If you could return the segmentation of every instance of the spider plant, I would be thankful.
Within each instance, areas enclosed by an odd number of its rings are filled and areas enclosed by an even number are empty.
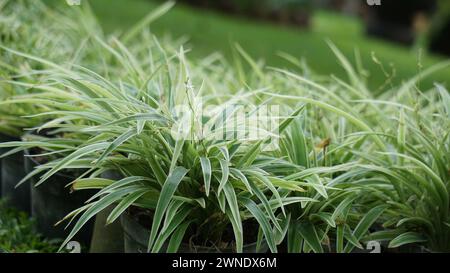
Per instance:
[[[46,91],[39,94],[40,103],[53,105],[58,110],[38,115],[58,115],[57,119],[44,124],[40,128],[52,128],[63,135],[77,134],[82,143],[66,140],[64,146],[58,146],[60,139],[50,139],[38,143],[39,147],[53,154],[64,155],[55,161],[44,165],[33,174],[45,171],[38,184],[43,182],[62,169],[79,167],[80,162],[92,162],[90,168],[72,184],[73,190],[99,188],[99,192],[92,197],[86,205],[68,215],[70,219],[81,215],[67,238],[66,243],[94,215],[111,204],[117,205],[108,218],[108,222],[114,221],[129,207],[133,205],[152,211],[153,219],[150,230],[148,251],[159,252],[169,240],[167,251],[177,251],[188,227],[197,244],[221,246],[222,237],[229,229],[233,229],[235,250],[242,253],[244,242],[244,226],[251,221],[257,222],[262,228],[264,239],[272,252],[277,252],[276,243],[272,233],[274,228],[280,231],[284,228],[275,215],[288,203],[315,201],[308,197],[288,197],[280,195],[279,191],[301,190],[301,187],[291,185],[281,177],[277,177],[266,170],[275,159],[258,160],[259,152],[266,141],[216,140],[217,135],[223,131],[222,122],[236,122],[232,120],[221,120],[230,105],[251,103],[250,98],[259,92],[242,93],[230,99],[215,95],[206,96],[207,103],[217,102],[224,107],[220,111],[201,116],[197,113],[199,96],[188,82],[196,79],[196,71],[202,76],[201,70],[191,69],[185,58],[183,49],[171,58],[163,58],[160,66],[135,63],[126,48],[122,47],[120,52],[129,58],[121,60],[128,65],[131,83],[114,83],[86,68],[70,71],[55,64],[50,65],[58,72],[49,84],[41,84],[34,87]],[[125,178],[117,181],[99,178],[100,174],[111,168],[120,171]],[[176,138],[170,133],[173,126],[190,128],[188,135]],[[190,110],[190,118],[186,119],[176,114],[175,106],[183,104]],[[15,143],[2,143],[2,147],[14,145],[28,147],[36,144],[25,141],[21,144]],[[292,118],[288,116],[280,125],[280,131],[287,127]],[[145,76],[143,66],[153,72],[150,79]],[[31,95],[26,98],[31,103],[37,98]],[[203,129],[206,125],[208,134],[203,136]],[[168,71],[158,71],[162,65]],[[217,224],[212,229],[210,222]],[[72,101],[71,106],[64,102]]]
[[[307,125],[311,121],[306,110],[286,129],[285,135],[281,139],[281,151],[277,156],[284,159],[298,169],[291,169],[284,174],[284,179],[303,187],[304,191],[290,192],[291,196],[313,198],[316,202],[304,202],[289,205],[287,209],[290,213],[289,227],[286,234],[288,252],[308,252],[312,251],[318,253],[327,251],[338,252],[350,252],[356,247],[362,249],[361,241],[368,234],[371,227],[386,208],[385,205],[370,207],[364,207],[360,205],[360,201],[368,190],[367,186],[355,184],[354,182],[364,178],[367,172],[360,168],[357,161],[333,164],[333,157],[341,156],[340,146],[330,143],[329,139],[317,142]],[[324,249],[324,244],[329,249]]]
[[[431,67],[398,87],[391,85],[388,79],[381,95],[368,89],[359,59],[356,69],[331,42],[331,49],[348,74],[348,80],[314,75],[292,56],[281,55],[304,72],[298,73],[276,68],[267,69],[237,45],[232,66],[216,53],[195,62],[186,57],[187,50],[177,42],[159,41],[143,28],[170,8],[170,2],[156,10],[127,32],[106,37],[98,27],[79,26],[72,21],[66,23],[76,31],[75,37],[63,40],[73,46],[73,38],[90,47],[75,46],[77,55],[66,59],[43,51],[27,52],[13,43],[3,45],[0,52],[15,64],[31,63],[34,70],[23,72],[2,62],[5,90],[12,94],[2,95],[1,107],[23,106],[14,117],[20,122],[16,124],[9,118],[2,118],[1,128],[15,132],[23,127],[47,132],[48,136],[29,136],[21,142],[1,143],[0,147],[14,147],[8,154],[35,147],[40,149],[38,156],[46,156],[50,161],[41,165],[21,181],[40,174],[37,186],[62,170],[83,169],[71,186],[72,190],[98,189],[96,193],[82,206],[64,217],[73,226],[63,246],[94,216],[109,206],[115,206],[107,218],[107,223],[115,222],[122,214],[144,213],[152,220],[139,223],[148,229],[147,251],[152,252],[177,252],[183,244],[199,245],[221,250],[233,248],[235,252],[244,252],[244,244],[256,242],[257,250],[264,244],[275,253],[286,243],[287,252],[349,252],[371,239],[389,241],[392,248],[411,243],[423,243],[432,251],[448,251],[449,229],[449,95],[442,85],[423,93],[416,90],[420,79],[448,66],[447,62]],[[244,113],[244,121],[258,110],[271,104],[280,105],[280,113],[266,113],[266,118],[278,124],[273,128],[262,127],[265,137],[249,138],[234,127],[230,129],[226,124],[246,124],[235,114],[237,105],[253,106],[252,111]],[[109,179],[101,176],[110,171],[118,172],[121,178]],[[261,129],[250,123],[250,130]],[[95,19],[85,21],[96,26]],[[17,118],[26,113],[29,119]],[[272,144],[274,138],[280,146]]]
[[[31,128],[45,121],[37,117],[22,118],[22,117],[44,112],[49,112],[51,108],[41,104],[19,103],[23,96],[35,93],[40,90],[34,89],[32,83],[39,82],[52,69],[52,65],[56,63],[67,69],[80,64],[90,68],[103,75],[117,75],[121,73],[121,64],[117,58],[113,58],[115,53],[108,39],[113,38],[105,36],[87,1],[79,7],[48,7],[41,0],[33,1],[20,1],[0,0],[0,19],[2,23],[0,27],[0,55],[2,59],[0,63],[0,74],[1,82],[0,97],[2,102],[14,97],[16,102],[4,104],[0,112],[0,129],[9,135],[20,137],[23,133],[24,128]],[[128,43],[135,43],[137,37],[148,24],[169,10],[173,3],[169,1],[152,12],[128,31],[121,34]],[[10,84],[13,80],[19,80],[24,85]],[[145,36],[152,36],[147,30]],[[112,50],[104,50],[108,46]],[[29,56],[39,56],[34,58]]]
[[[436,85],[436,89],[423,93],[416,91],[406,100],[389,105],[379,107],[388,112],[397,113],[396,122],[397,126],[384,135],[392,149],[385,153],[391,157],[393,164],[388,164],[374,156],[363,156],[370,164],[366,168],[374,173],[374,177],[379,177],[378,182],[372,186],[377,190],[376,195],[372,199],[382,203],[390,204],[390,208],[386,211],[385,220],[383,225],[387,230],[381,231],[372,236],[380,240],[390,241],[389,247],[399,247],[407,244],[416,243],[423,244],[430,251],[449,252],[449,184],[450,178],[448,169],[449,163],[449,134],[450,130],[449,115],[449,106],[450,98],[447,90],[442,85]]]
[[[429,76],[435,71],[448,67],[449,61],[429,68],[398,87],[392,87],[379,97],[369,92],[362,78],[337,48],[330,43],[331,48],[349,75],[349,83],[334,77],[330,80],[315,79],[308,75],[304,76],[281,69],[273,69],[275,74],[264,74],[265,79],[275,85],[275,90],[290,90],[290,94],[265,93],[272,98],[307,103],[314,107],[309,117],[314,123],[309,125],[309,132],[322,136],[322,140],[316,141],[321,148],[328,146],[328,154],[324,148],[321,157],[311,156],[306,147],[305,125],[299,125],[291,135],[286,150],[287,157],[294,162],[305,167],[319,167],[316,162],[326,165],[319,168],[330,177],[324,185],[345,191],[327,191],[328,201],[310,203],[306,206],[303,215],[299,214],[303,208],[293,209],[297,214],[298,225],[304,225],[298,234],[296,224],[291,224],[292,231],[287,237],[297,252],[301,243],[305,239],[304,250],[322,251],[321,242],[326,241],[326,232],[337,226],[336,233],[336,251],[350,252],[354,246],[360,246],[359,241],[373,238],[387,240],[384,236],[400,235],[389,246],[396,247],[406,243],[424,241],[422,233],[382,231],[371,236],[364,235],[378,219],[389,219],[389,223],[395,222],[396,217],[391,216],[393,202],[378,197],[380,190],[377,186],[379,182],[386,199],[396,196],[394,192],[402,188],[397,185],[411,181],[411,176],[395,183],[391,176],[398,178],[402,176],[391,170],[396,167],[396,157],[403,158],[401,163],[412,155],[392,155],[392,146],[399,146],[393,142],[395,133],[399,133],[402,144],[428,148],[414,151],[414,155],[423,163],[423,158],[428,158],[428,176],[431,169],[438,171],[433,177],[437,183],[448,184],[448,172],[446,171],[448,147],[448,116],[444,114],[448,106],[448,92],[439,86],[441,102],[435,92],[430,97],[419,92],[419,96],[413,96],[409,93],[423,77]],[[405,129],[391,128],[392,121],[388,118],[400,107],[412,112],[418,105],[425,105],[425,110],[416,113],[413,120],[425,115],[428,125],[434,118],[439,121],[426,131],[432,138],[428,139],[423,135],[419,136],[421,140],[404,138]],[[446,233],[439,231],[432,231],[434,237],[438,236],[444,246]],[[449,204],[429,204],[433,209],[444,210]],[[367,160],[372,163],[382,164],[384,169],[363,164]],[[413,219],[406,220],[405,216],[401,219],[396,218],[400,227]],[[387,175],[388,179],[373,175],[374,170]],[[424,192],[416,190],[416,192],[404,195],[415,200],[414,195]],[[314,170],[305,169],[303,177],[314,174]],[[445,226],[448,221],[444,213],[444,218],[436,221]],[[445,196],[448,190],[440,185],[439,192]],[[401,168],[415,173],[409,164]],[[416,132],[423,132],[422,125],[416,125]],[[436,145],[441,148],[442,154],[437,154]],[[344,248],[343,238],[350,240]],[[294,80],[279,79],[280,75]],[[397,201],[397,205],[403,204],[406,200]],[[291,61],[297,62],[290,56],[285,56]],[[341,164],[349,168],[338,169]],[[424,211],[424,215],[430,215],[431,211]],[[422,182],[429,178],[421,177]],[[406,118],[403,112],[402,120]],[[410,209],[418,210],[415,206]],[[386,185],[392,183],[391,187]]]
[[[328,87],[286,71],[276,70],[282,73],[312,87],[314,91],[319,91],[321,98],[309,98],[312,94],[306,89],[299,90],[300,96],[279,96],[285,98],[293,98],[310,103],[346,119],[351,124],[329,123],[333,126],[324,126],[326,134],[337,140],[342,139],[340,154],[334,160],[347,162],[357,160],[357,169],[347,171],[346,176],[350,177],[355,174],[352,184],[366,187],[364,199],[358,201],[359,205],[369,207],[388,205],[380,219],[384,221],[383,227],[389,229],[380,231],[365,238],[390,242],[389,247],[393,248],[412,243],[424,243],[430,249],[436,251],[447,251],[448,215],[447,211],[448,187],[448,136],[449,132],[448,113],[448,92],[442,85],[437,85],[435,90],[428,90],[421,92],[418,88],[420,80],[438,70],[447,69],[449,65],[448,61],[428,68],[399,86],[386,85],[390,88],[380,95],[368,92],[363,81],[351,64],[335,47],[330,45],[349,76],[349,84],[334,77],[339,86],[331,86],[336,92],[332,95]]]
[[[29,54],[37,55],[52,61],[75,63],[84,56],[81,49],[86,30],[77,25],[75,12],[60,12],[50,9],[40,1],[17,1],[1,0],[0,5],[1,14],[0,19],[1,23],[0,36],[0,55],[2,59],[0,63],[0,75],[1,81],[0,97],[3,101],[15,96],[25,95],[34,92],[34,88],[10,84],[11,80],[19,79],[23,82],[39,81],[40,75],[36,70],[43,70],[47,67],[44,62],[37,62],[6,50],[5,47],[10,48]],[[21,117],[48,110],[48,108],[42,108],[38,105],[23,104],[6,104],[0,111],[0,128],[3,133],[20,138],[23,133],[22,129],[38,125],[42,121],[37,118],[25,119]],[[84,12],[83,18],[89,19],[88,13]]]

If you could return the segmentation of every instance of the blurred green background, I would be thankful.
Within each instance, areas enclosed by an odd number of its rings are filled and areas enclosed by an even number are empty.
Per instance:
[[[188,47],[193,50],[188,54],[193,57],[203,57],[210,53],[218,51],[223,53],[226,57],[231,57],[233,44],[238,43],[253,57],[257,59],[263,59],[268,65],[296,69],[284,59],[279,57],[278,53],[283,52],[302,59],[310,66],[313,71],[326,75],[334,74],[340,77],[345,77],[345,73],[338,63],[332,52],[325,41],[331,41],[355,64],[355,52],[359,52],[362,61],[362,65],[366,70],[369,84],[373,90],[377,91],[390,78],[395,85],[404,81],[426,68],[441,61],[449,60],[447,56],[431,54],[423,50],[419,50],[417,46],[405,46],[401,44],[367,36],[363,19],[359,16],[350,15],[328,9],[316,9],[311,14],[308,27],[285,24],[275,24],[269,20],[252,20],[246,15],[236,16],[226,12],[221,12],[216,9],[206,9],[193,5],[189,5],[179,1],[174,8],[161,18],[151,24],[151,30],[157,35],[170,35],[175,38],[183,36],[188,38]],[[106,32],[113,32],[123,30],[129,27],[158,6],[163,1],[147,0],[90,0],[90,4]],[[447,68],[420,82],[421,88],[428,88],[435,82],[447,83],[450,75],[450,69]],[[374,55],[379,62],[374,61]]]

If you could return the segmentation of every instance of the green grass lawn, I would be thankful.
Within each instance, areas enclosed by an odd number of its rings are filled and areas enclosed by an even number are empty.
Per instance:
[[[205,55],[215,51],[223,52],[227,56],[231,56],[231,49],[234,42],[238,43],[255,58],[262,58],[271,66],[292,68],[288,62],[278,56],[277,52],[285,52],[299,58],[304,58],[309,66],[315,71],[326,75],[331,74],[344,77],[344,72],[326,43],[327,38],[339,47],[347,57],[354,61],[355,49],[359,49],[363,65],[370,74],[369,83],[376,90],[387,80],[380,66],[373,61],[372,52],[383,64],[386,71],[390,73],[395,70],[394,82],[398,83],[415,75],[419,71],[446,58],[427,55],[420,58],[418,52],[391,43],[369,38],[364,33],[364,25],[359,19],[323,11],[315,11],[311,30],[303,30],[290,27],[273,25],[224,15],[209,11],[201,10],[178,4],[170,12],[151,25],[152,30],[156,35],[170,34],[175,37],[185,36],[189,37],[189,45],[192,49],[191,56],[196,57]],[[157,6],[158,2],[147,0],[94,0],[91,4],[101,23],[108,32],[127,28]],[[430,87],[434,81],[448,83],[450,72],[448,68],[422,81],[420,87]]]

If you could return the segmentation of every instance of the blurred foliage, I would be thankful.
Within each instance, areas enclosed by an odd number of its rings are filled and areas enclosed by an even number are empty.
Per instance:
[[[239,6],[245,8],[249,8],[253,9],[258,8],[264,8],[268,10],[281,10],[285,9],[288,10],[305,8],[309,8],[312,4],[312,0],[231,0],[236,6]]]
[[[430,37],[432,37],[436,35],[442,35],[442,33],[440,33],[444,27],[450,20],[450,1],[446,0],[442,0],[438,1],[436,14],[433,16],[430,29],[429,32]]]
[[[187,3],[211,7],[233,10],[240,13],[256,13],[259,11],[263,11],[268,12],[286,10],[284,11],[294,12],[297,10],[309,8],[312,6],[313,2],[312,0],[180,0]]]
[[[279,8],[300,8],[311,7],[313,2],[312,0],[266,0],[261,2],[265,2],[268,7]],[[261,1],[257,1],[253,0],[253,2],[259,3]]]
[[[60,240],[47,240],[38,234],[35,229],[34,220],[30,219],[27,214],[8,207],[4,200],[0,200],[0,252],[23,253],[31,253],[35,252],[44,253],[52,253],[57,252],[59,246]]]
[[[334,60],[332,52],[325,41],[329,39],[338,46],[348,58],[355,60],[356,56],[361,56],[361,65],[367,78],[369,86],[375,90],[389,81],[393,84],[398,84],[416,74],[423,69],[445,60],[440,56],[426,53],[422,54],[394,43],[388,43],[382,40],[367,37],[362,20],[358,18],[327,11],[317,10],[311,17],[311,25],[308,31],[291,27],[283,27],[225,16],[221,14],[193,8],[185,5],[176,5],[171,11],[151,25],[151,32],[160,37],[166,35],[178,38],[188,38],[187,46],[190,50],[189,55],[194,58],[200,58],[215,52],[220,52],[229,60],[233,61],[232,43],[238,43],[253,57],[265,61],[267,65],[302,71],[301,67],[291,63],[280,57],[278,53],[283,52],[303,60],[315,72],[323,74],[332,74],[339,77],[345,77],[346,73],[339,64]],[[95,0],[90,3],[106,33],[121,32],[130,27],[151,10],[157,7],[159,1],[153,0]],[[420,81],[420,87],[425,88],[431,88],[434,82],[446,83],[449,78],[449,69],[436,73],[433,79],[425,78]],[[379,62],[372,61],[375,54]],[[46,2],[60,2],[57,0],[46,0]]]

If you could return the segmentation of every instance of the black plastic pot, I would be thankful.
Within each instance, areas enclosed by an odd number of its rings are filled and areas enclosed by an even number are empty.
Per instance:
[[[70,193],[70,189],[65,186],[76,178],[70,175],[59,172],[40,185],[35,188],[36,179],[32,178],[31,197],[31,216],[36,219],[38,231],[48,238],[57,238],[64,239],[69,233],[71,228],[65,229],[66,222],[56,226],[54,224],[63,218],[72,211],[84,205],[84,202],[93,194],[92,191],[78,191]],[[91,239],[93,227],[93,221],[89,221],[76,235],[72,240],[80,242],[84,246],[88,246]],[[30,157],[27,157],[25,161],[25,168],[29,173],[38,163]],[[27,150],[24,154],[29,154]]]
[[[2,161],[0,158],[0,197],[2,197]],[[3,134],[0,134],[0,143],[5,142],[7,142],[11,140],[11,137],[8,136]],[[8,150],[4,148],[0,148],[0,156]]]
[[[127,213],[123,213],[121,216],[121,221],[122,227],[124,231],[124,247],[125,253],[143,253],[147,252],[147,246],[150,234],[149,230],[144,227],[140,224]],[[225,249],[221,251],[215,248],[207,247],[195,247],[193,248],[186,244],[182,244],[177,252],[182,253],[210,253],[231,252],[234,250],[230,249]],[[243,252],[246,253],[256,253],[256,243],[251,243],[253,244],[244,245]],[[267,252],[267,244],[262,244],[259,252],[263,253]]]
[[[0,190],[2,198],[6,199],[10,206],[22,211],[30,212],[30,189],[29,185],[23,185],[17,188],[16,187],[17,184],[26,174],[24,167],[24,159],[23,152],[19,152],[5,157],[0,160],[1,162],[0,166],[1,170],[1,183]],[[0,141],[3,142],[17,140],[15,138],[3,135],[0,135]],[[2,149],[0,152],[2,154],[8,151],[8,149]]]

